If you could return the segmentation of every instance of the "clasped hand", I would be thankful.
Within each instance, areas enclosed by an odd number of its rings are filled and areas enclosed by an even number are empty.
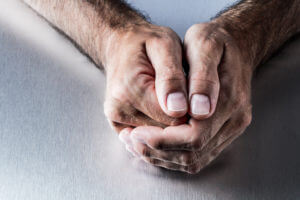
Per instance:
[[[125,143],[127,149],[134,155],[153,165],[169,169],[192,173],[197,173],[219,155],[221,151],[240,135],[251,122],[251,107],[250,98],[251,94],[252,62],[245,52],[240,46],[240,42],[232,34],[214,22],[209,23],[193,25],[187,32],[182,44],[176,33],[169,28],[157,26],[151,24],[135,26],[111,34],[107,41],[103,63],[106,69],[107,81],[106,98],[104,106],[105,113],[111,125],[119,134],[120,139]],[[189,68],[188,75],[183,70],[182,64],[183,60],[187,61]]]

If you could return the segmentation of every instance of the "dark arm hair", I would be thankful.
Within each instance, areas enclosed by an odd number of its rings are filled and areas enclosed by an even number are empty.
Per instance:
[[[85,53],[100,67],[102,59],[102,53],[111,34],[116,31],[121,31],[128,29],[132,26],[148,24],[147,18],[131,7],[123,0],[23,0],[23,1],[56,28],[63,33],[73,41],[79,49]]]
[[[270,55],[291,37],[300,31],[300,0],[243,0],[235,5],[219,13],[213,20],[218,22],[236,38],[240,43],[240,48],[247,50],[252,61],[254,59],[254,66],[256,66],[270,57]]]

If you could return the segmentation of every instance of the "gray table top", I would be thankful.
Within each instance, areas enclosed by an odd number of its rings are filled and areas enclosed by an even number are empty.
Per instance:
[[[0,179],[0,200],[30,199],[34,200],[67,199],[87,200],[92,199],[118,200],[123,199],[231,199],[300,199],[300,193],[300,132],[299,114],[300,110],[300,40],[299,36],[288,44],[258,71],[253,81],[253,122],[244,134],[236,141],[211,165],[198,174],[193,176],[177,172],[169,171],[147,165],[129,155],[119,141],[116,134],[112,132],[103,114],[103,105],[105,85],[105,76],[73,47],[74,46],[25,6],[16,0],[0,0]],[[148,13],[156,23],[170,26],[182,36],[189,25],[207,20],[231,1],[193,1],[167,0],[162,3],[158,0],[142,1],[129,1]]]

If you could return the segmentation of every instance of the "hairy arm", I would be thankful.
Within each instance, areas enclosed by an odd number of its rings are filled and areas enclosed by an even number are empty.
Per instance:
[[[105,57],[104,55],[105,47],[110,35],[116,30],[123,30],[131,26],[136,25],[148,24],[144,17],[121,0],[42,0],[22,0],[28,5],[56,27],[63,32],[69,37],[86,53],[92,58],[94,62],[100,66],[105,62]]]
[[[173,124],[180,124],[186,121],[185,115],[187,111],[186,93],[186,82],[182,67],[182,50],[180,40],[176,33],[169,28],[151,24],[138,12],[132,8],[123,0],[22,0],[26,3],[47,20],[70,38],[88,55],[93,59],[96,64],[104,67],[106,75],[106,99],[104,105],[104,112],[113,128],[118,132],[127,127],[135,127],[141,125],[154,125],[162,127]]]
[[[258,66],[262,62],[266,61],[274,51],[280,47],[286,40],[300,31],[300,0],[243,0],[234,6],[220,13],[214,20],[232,35],[239,43],[240,49],[245,50],[246,55],[245,56],[252,60],[254,68]]]

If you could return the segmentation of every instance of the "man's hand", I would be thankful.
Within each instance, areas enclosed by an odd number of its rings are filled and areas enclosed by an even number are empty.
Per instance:
[[[97,63],[99,67],[103,66],[107,76],[107,85],[105,107],[105,112],[114,128],[118,131],[125,127],[144,125],[153,125],[163,127],[167,125],[171,125],[180,124],[186,121],[183,116],[188,112],[188,106],[186,80],[182,67],[182,50],[181,41],[175,33],[168,28],[153,25],[146,21],[144,17],[121,0],[110,1],[102,0],[77,1],[69,0],[23,0],[31,7],[62,31],[81,47],[81,49],[85,52]],[[207,102],[205,106],[209,106]]]
[[[251,85],[252,69],[251,62],[244,55],[237,45],[235,39],[227,32],[216,24],[212,22],[207,24],[200,24],[192,26],[187,32],[185,39],[185,47],[188,61],[190,65],[189,87],[190,95],[202,88],[202,84],[209,83],[210,77],[219,75],[220,85],[220,89],[219,98],[215,113],[209,118],[204,120],[190,119],[188,124],[177,126],[171,126],[164,129],[157,127],[144,126],[133,129],[129,128],[123,130],[120,135],[121,139],[129,146],[128,149],[138,155],[144,160],[154,165],[170,169],[191,173],[196,173],[211,161],[227,146],[244,131],[251,121],[250,87]],[[218,85],[213,80],[211,86]]]
[[[113,32],[109,38],[105,48],[105,54],[103,62],[107,77],[107,84],[106,99],[104,107],[105,113],[113,126],[118,132],[125,127],[134,127],[142,125],[146,125],[161,126],[181,124],[185,122],[186,118],[177,118],[182,117],[186,114],[188,110],[186,80],[183,70],[182,63],[182,49],[180,40],[176,33],[169,28],[146,24],[148,25],[132,26],[121,31]]]
[[[143,125],[150,125],[162,127],[169,125],[177,125],[186,122],[186,114],[188,110],[188,98],[186,80],[182,65],[182,47],[180,39],[175,32],[168,28],[153,25],[146,21],[144,17],[121,0],[112,1],[100,0],[79,1],[67,0],[23,0],[30,6],[77,43],[99,66],[103,66],[107,76],[107,82],[106,99],[104,109],[106,115],[114,128],[119,132],[122,128]],[[193,116],[200,118],[206,118],[214,112],[218,92],[218,88],[208,83],[193,91],[192,108]]]
[[[156,166],[192,173],[196,173],[211,161],[227,146],[244,131],[251,121],[250,87],[253,70],[261,63],[267,60],[273,52],[277,49],[289,38],[300,31],[300,0],[289,0],[285,1],[279,0],[264,1],[258,0],[243,0],[222,13],[209,23],[194,25],[188,31],[185,38],[185,48],[186,58],[190,66],[189,81],[189,96],[191,104],[190,114],[194,117],[185,125],[168,127],[164,129],[157,127],[139,127],[134,129],[130,128],[124,129],[120,135],[121,140],[125,142],[128,150],[144,160]],[[210,118],[200,121],[201,117],[195,115],[200,109],[193,105],[193,98],[197,92],[201,92],[210,96],[212,102],[216,101],[218,87],[217,76],[219,77],[220,89],[216,111]],[[202,89],[202,85],[212,90]],[[211,110],[215,109],[212,104]]]
[[[251,120],[250,87],[252,72],[258,64],[265,60],[289,38],[300,30],[300,0],[272,0],[268,1],[254,0],[243,0],[222,13],[210,23],[195,25],[187,32],[185,39],[185,55],[190,67],[187,90],[181,64],[182,56],[180,41],[174,32],[169,29],[152,25],[147,22],[145,18],[121,0],[112,1],[100,0],[77,1],[67,0],[23,0],[30,6],[77,43],[100,67],[102,63],[107,73],[107,96],[104,111],[118,132],[123,128],[120,138],[126,143],[129,150],[145,160],[157,166],[193,173],[197,172],[214,158],[248,126]],[[163,128],[169,124],[173,125],[182,123],[185,118],[175,119],[184,116],[187,111],[192,117],[188,124]],[[133,127],[146,124],[150,126]]]

